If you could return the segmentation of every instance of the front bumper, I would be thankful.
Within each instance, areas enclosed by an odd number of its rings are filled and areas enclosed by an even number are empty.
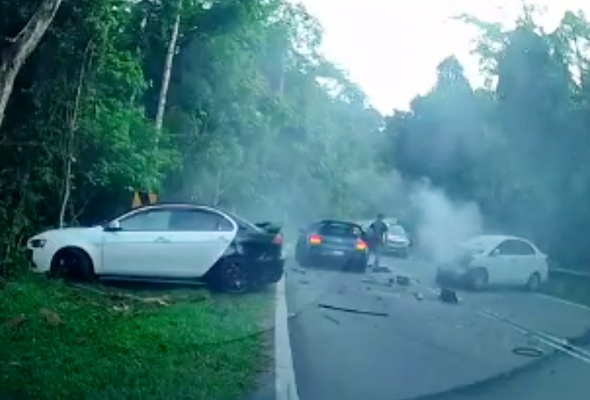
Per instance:
[[[387,242],[386,245],[387,250],[395,252],[404,252],[408,251],[409,245],[408,245],[404,243],[391,242]]]
[[[31,270],[36,273],[44,273],[49,271],[51,263],[52,255],[42,249],[35,249],[27,248],[25,253],[28,264]]]

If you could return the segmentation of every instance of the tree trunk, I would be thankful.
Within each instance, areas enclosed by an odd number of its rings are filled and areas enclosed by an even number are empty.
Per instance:
[[[85,50],[81,68],[77,84],[73,110],[69,120],[69,124],[66,141],[65,167],[64,170],[64,189],[59,217],[59,229],[63,228],[65,223],[65,214],[71,194],[72,178],[72,164],[75,160],[74,155],[74,141],[75,133],[77,129],[78,113],[85,75],[86,63],[87,63],[91,46],[91,42],[89,42]]]
[[[161,85],[156,118],[156,128],[159,132],[162,128],[168,90],[173,61],[176,49],[176,45],[178,37],[182,6],[179,0],[178,8],[169,43],[165,62]]]
[[[50,25],[63,0],[44,0],[35,13],[23,29],[14,39],[10,40],[13,43],[5,49],[0,56],[0,128],[1,128],[6,107],[14,86],[14,82],[22,66],[28,57],[34,50]]]

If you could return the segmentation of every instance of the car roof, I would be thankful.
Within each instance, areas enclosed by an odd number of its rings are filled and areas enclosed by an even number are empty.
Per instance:
[[[316,222],[315,224],[321,224],[326,225],[331,224],[350,225],[350,226],[361,227],[361,225],[356,222],[344,220],[330,219],[324,219]]]
[[[131,211],[154,208],[200,208],[211,209],[223,212],[225,211],[219,208],[209,205],[201,204],[186,202],[158,202],[158,203],[142,205],[143,206],[134,207],[128,211]]]
[[[510,235],[478,235],[462,243],[465,244],[480,244],[487,247],[491,247],[497,245],[506,240],[512,239],[513,240],[520,240],[532,245],[532,243],[526,239]]]
[[[172,202],[168,203],[162,202],[164,203],[158,203],[140,206],[132,208],[123,213],[120,213],[118,217],[129,215],[143,210],[156,209],[173,209],[175,208],[180,209],[184,208],[185,209],[199,209],[212,211],[216,212],[221,213],[227,216],[231,216],[225,211],[217,207],[212,206],[193,203]]]

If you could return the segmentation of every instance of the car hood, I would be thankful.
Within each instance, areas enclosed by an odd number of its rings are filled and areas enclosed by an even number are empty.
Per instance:
[[[394,235],[390,234],[389,236],[388,234],[388,239],[392,241],[402,242],[406,242],[410,241],[406,237],[398,235]]]
[[[75,237],[79,237],[82,235],[93,235],[99,232],[103,232],[103,227],[99,225],[100,226],[88,227],[76,227],[57,229],[51,229],[40,233],[30,238],[29,240],[43,238],[54,238]]]

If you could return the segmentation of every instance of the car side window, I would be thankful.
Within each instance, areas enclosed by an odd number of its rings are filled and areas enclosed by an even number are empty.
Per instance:
[[[168,231],[171,214],[171,211],[166,209],[149,209],[151,210],[141,211],[124,218],[119,221],[120,225],[122,231]]]
[[[523,241],[519,241],[515,240],[514,243],[514,254],[517,255],[524,255],[522,256],[530,255],[534,255],[535,253],[534,249],[527,243]]]
[[[193,209],[179,209],[172,212],[170,223],[170,230],[177,231],[197,231],[202,232],[225,231],[225,232],[233,230],[233,226],[228,219],[221,215],[207,210]]]
[[[517,240],[506,240],[498,247],[501,255],[531,255],[535,253],[531,246],[523,241]]]

